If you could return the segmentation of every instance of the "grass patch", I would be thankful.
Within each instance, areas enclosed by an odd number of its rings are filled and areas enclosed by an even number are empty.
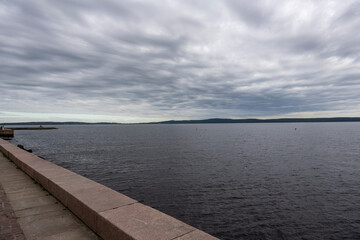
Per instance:
[[[33,183],[39,186],[42,190],[43,191],[47,191],[41,184],[34,180],[33,179]]]
[[[1,152],[4,158],[6,158],[9,162],[13,162],[9,157],[8,155],[7,155],[3,152]]]

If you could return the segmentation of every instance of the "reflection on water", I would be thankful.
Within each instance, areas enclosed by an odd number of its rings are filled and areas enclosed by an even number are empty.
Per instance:
[[[46,159],[119,191],[222,239],[360,239],[360,123],[271,123],[269,124],[210,124],[188,125],[137,125],[59,126],[59,130],[47,131],[16,131],[13,143],[23,145]]]

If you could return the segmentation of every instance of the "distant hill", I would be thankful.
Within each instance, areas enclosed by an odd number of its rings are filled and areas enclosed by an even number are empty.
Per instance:
[[[360,117],[339,117],[335,118],[291,118],[269,119],[233,119],[217,118],[201,120],[176,120],[166,121],[154,123],[147,123],[150,124],[193,124],[216,123],[280,123],[303,122],[358,122],[360,121]]]
[[[95,123],[81,122],[18,122],[14,123],[0,123],[0,125],[91,125],[108,124],[118,124],[120,123],[102,122]]]
[[[280,123],[303,122],[360,122],[360,117],[338,117],[334,118],[290,118],[268,119],[238,119],[216,118],[200,120],[174,120],[158,122],[136,123],[137,124],[205,124],[228,123]],[[108,125],[113,124],[121,124],[123,123],[103,122],[94,123],[82,122],[19,122],[15,123],[0,123],[0,125],[97,125],[104,124]]]

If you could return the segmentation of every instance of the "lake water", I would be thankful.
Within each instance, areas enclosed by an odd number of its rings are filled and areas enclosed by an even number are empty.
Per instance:
[[[59,130],[39,131],[16,131],[13,144],[21,144],[50,161],[105,185],[222,239],[360,239],[360,123],[260,123],[254,124],[135,125],[59,126]]]

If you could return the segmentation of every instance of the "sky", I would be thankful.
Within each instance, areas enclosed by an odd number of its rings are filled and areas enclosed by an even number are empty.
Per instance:
[[[360,117],[360,1],[298,0],[249,1],[245,0],[154,0],[150,1],[84,0],[0,0],[0,122],[50,121],[123,122],[145,122],[175,119],[240,118],[319,117]]]

